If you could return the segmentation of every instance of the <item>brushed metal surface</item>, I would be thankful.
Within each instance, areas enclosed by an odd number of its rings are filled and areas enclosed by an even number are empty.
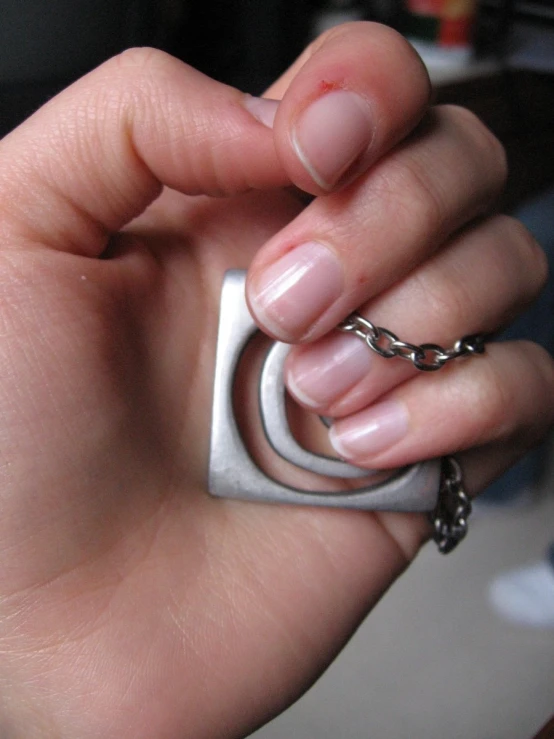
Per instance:
[[[390,478],[346,492],[306,491],[292,487],[267,475],[253,461],[246,447],[235,419],[233,405],[233,390],[238,363],[245,348],[257,329],[248,309],[245,298],[245,271],[233,270],[226,273],[222,288],[213,398],[208,487],[211,495],[253,501],[362,509],[367,510],[430,511],[436,506],[440,479],[440,460],[433,460],[424,462],[393,472]],[[304,449],[297,443],[288,427],[284,402],[283,364],[289,347],[276,341],[268,353],[259,378],[260,413],[268,440],[276,453],[301,468],[329,477],[352,478],[372,474],[367,470],[361,470],[339,460],[317,455]]]

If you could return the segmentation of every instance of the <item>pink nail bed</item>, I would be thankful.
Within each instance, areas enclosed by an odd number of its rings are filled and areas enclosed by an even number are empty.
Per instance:
[[[342,267],[338,259],[331,250],[317,242],[307,242],[296,247],[264,270],[258,278],[254,280],[249,295],[251,308],[257,320],[278,338],[285,341],[301,337],[306,331],[341,295],[343,287],[343,276]]]
[[[294,127],[292,141],[298,157],[314,180],[321,188],[330,189],[336,183],[354,161],[369,147],[374,135],[374,127],[369,105],[362,97],[350,91],[337,90],[328,93],[314,101],[302,114]]]
[[[287,368],[287,385],[292,394],[304,405],[315,408],[329,405],[342,396],[351,388],[366,376],[370,370],[373,362],[373,357],[365,345],[354,337],[336,332],[335,331],[290,359]]]
[[[244,104],[248,111],[260,122],[269,128],[273,128],[274,119],[279,105],[279,101],[267,98],[254,97],[246,94]]]
[[[382,452],[402,440],[408,432],[409,424],[408,412],[404,405],[396,401],[383,401],[351,417],[337,421],[332,427],[329,433],[329,437],[332,445],[339,455],[347,459],[357,458],[364,459]]]

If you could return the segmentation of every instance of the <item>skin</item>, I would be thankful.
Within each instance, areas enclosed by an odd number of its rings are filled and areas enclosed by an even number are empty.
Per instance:
[[[267,95],[282,101],[272,130],[248,113],[243,94],[214,82],[160,52],[136,49],[112,60],[61,94],[0,143],[0,238],[2,369],[0,384],[1,473],[0,564],[0,735],[7,737],[114,737],[123,738],[242,737],[289,705],[315,680],[428,537],[422,516],[270,507],[210,499],[206,493],[209,412],[220,286],[225,268],[250,266],[249,299],[253,303],[259,271],[299,236],[324,231],[343,261],[347,284],[338,304],[310,330],[313,343],[356,306],[372,307],[384,326],[402,295],[411,317],[410,302],[426,280],[425,327],[457,333],[491,328],[516,313],[535,295],[544,279],[544,257],[523,229],[502,218],[473,221],[501,188],[506,167],[500,147],[471,115],[451,108],[427,114],[428,82],[419,61],[400,37],[373,24],[354,24],[319,39]],[[357,397],[332,400],[345,419],[394,392],[413,408],[414,429],[438,412],[437,395],[459,422],[440,438],[414,433],[378,461],[384,468],[408,459],[458,451],[472,494],[545,434],[553,419],[553,371],[550,359],[536,346],[491,347],[484,359],[461,363],[440,377],[415,377],[405,365],[389,374],[382,367]],[[342,84],[371,98],[380,115],[370,153],[331,193],[320,190],[295,154],[289,137],[296,118],[338,69]],[[353,290],[368,261],[357,229],[368,202],[377,197],[386,209],[388,192],[415,204],[401,230],[418,226],[417,239],[384,262],[373,245],[374,278]],[[458,306],[450,274],[453,259],[462,271],[475,259],[477,242],[492,278]],[[442,170],[423,165],[443,156],[459,167],[457,195]],[[426,206],[425,192],[438,186],[448,195],[438,211]],[[464,412],[466,400],[477,392],[483,404],[480,414]],[[318,197],[304,210],[291,184]],[[382,243],[403,239],[392,218]]]

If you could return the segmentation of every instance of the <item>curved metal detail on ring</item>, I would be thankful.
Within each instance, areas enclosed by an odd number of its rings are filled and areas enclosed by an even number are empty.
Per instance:
[[[308,451],[298,444],[291,432],[287,421],[284,388],[284,362],[291,346],[280,342],[275,342],[267,353],[260,376],[259,389],[259,409],[267,439],[278,455],[295,465],[322,475],[341,478],[352,478],[367,477],[373,472],[346,463],[338,459],[316,454]]]
[[[237,367],[243,351],[257,329],[245,303],[245,271],[233,270],[226,273],[222,289],[213,399],[208,486],[211,495],[245,500],[373,510],[420,511],[433,510],[436,506],[440,482],[440,460],[419,463],[396,472],[386,480],[346,492],[306,491],[292,487],[270,477],[257,467],[247,450],[235,419],[233,405],[233,391]],[[293,438],[287,424],[283,394],[282,365],[288,346],[276,344],[269,352],[260,381],[261,410],[268,439],[277,453],[303,469],[333,477],[354,477],[371,474],[368,470],[361,471],[340,461],[314,454],[302,449]]]

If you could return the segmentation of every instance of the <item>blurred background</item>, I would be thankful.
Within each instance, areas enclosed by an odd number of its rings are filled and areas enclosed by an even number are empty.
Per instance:
[[[407,36],[422,56],[430,72],[437,102],[459,103],[475,111],[505,144],[510,165],[508,187],[499,208],[523,219],[554,261],[554,0],[78,0],[3,0],[0,4],[0,137],[10,130],[63,87],[109,57],[130,46],[145,45],[160,47],[216,78],[253,94],[260,94],[321,31],[345,21],[365,19],[387,23]],[[554,534],[554,474],[547,445],[529,456],[490,489],[477,507],[468,541],[446,560],[427,547],[411,570],[393,588],[324,677],[294,707],[255,734],[258,739],[363,739],[530,739],[554,711],[554,611],[542,619],[515,619],[491,597],[499,581],[538,567]],[[505,334],[505,338],[527,337],[553,349],[554,288],[551,280],[540,301]],[[552,606],[554,610],[554,563],[552,567]]]
[[[132,45],[152,45],[166,50],[212,76],[253,94],[260,94],[320,31],[347,20],[366,19],[387,23],[407,35],[425,59],[437,88],[438,101],[461,102],[476,111],[508,146],[515,165],[524,160],[510,184],[508,206],[545,187],[554,175],[554,157],[545,156],[545,143],[552,133],[554,117],[552,72],[554,53],[554,0],[78,0],[50,0],[47,6],[40,0],[3,0],[0,4],[0,136],[6,133],[56,92],[110,56]]]

